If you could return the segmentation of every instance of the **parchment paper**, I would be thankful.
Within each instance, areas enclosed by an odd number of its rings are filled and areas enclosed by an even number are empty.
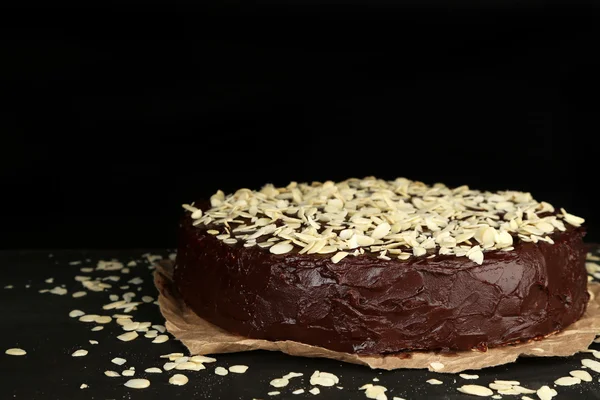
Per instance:
[[[155,272],[155,282],[160,294],[158,300],[161,312],[166,320],[166,328],[174,337],[182,342],[193,355],[214,354],[258,350],[280,351],[294,356],[330,358],[350,363],[365,365],[375,369],[391,370],[404,368],[417,369],[427,369],[438,372],[455,373],[467,370],[475,370],[515,362],[519,356],[549,357],[554,356],[569,356],[587,349],[600,329],[600,284],[591,283],[587,286],[591,296],[586,312],[580,320],[561,332],[542,339],[526,343],[489,349],[485,352],[477,351],[465,351],[447,355],[431,352],[416,352],[377,356],[367,356],[333,351],[323,348],[292,341],[272,341],[246,338],[225,331],[199,317],[184,304],[171,281],[172,261],[164,260],[157,265]]]

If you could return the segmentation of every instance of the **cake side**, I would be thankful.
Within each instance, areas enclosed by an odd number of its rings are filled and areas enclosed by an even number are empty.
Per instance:
[[[562,329],[581,317],[588,301],[583,230],[574,228],[553,235],[554,244],[543,242],[519,242],[511,252],[489,252],[482,264],[451,256],[438,256],[431,259],[383,260],[368,256],[347,257],[335,264],[326,256],[292,254],[276,255],[262,249],[228,245],[192,225],[190,219],[184,219],[174,278],[177,286],[188,306],[200,316],[221,327],[247,337],[274,340],[294,340],[339,351],[367,354],[378,354],[409,350],[464,350],[490,347],[544,336]]]

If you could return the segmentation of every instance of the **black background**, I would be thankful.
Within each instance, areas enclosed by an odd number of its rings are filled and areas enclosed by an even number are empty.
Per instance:
[[[7,102],[1,109],[0,206],[0,248],[125,248],[174,247],[181,203],[207,196],[219,189],[256,188],[267,182],[284,185],[291,181],[334,180],[371,175],[392,179],[399,175],[418,180],[496,190],[509,189],[531,191],[536,199],[549,201],[587,219],[590,240],[599,241],[600,213],[594,193],[600,179],[597,166],[598,124],[598,8],[595,3],[499,2],[485,3],[338,2],[294,2],[236,5],[229,3],[94,3],[72,7],[2,11],[1,97]]]

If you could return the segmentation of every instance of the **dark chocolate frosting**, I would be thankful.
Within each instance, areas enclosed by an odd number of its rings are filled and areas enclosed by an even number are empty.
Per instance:
[[[486,251],[484,263],[479,265],[465,257],[437,255],[433,258],[412,257],[406,261],[378,259],[370,255],[347,257],[335,264],[328,255],[272,254],[266,249],[226,244],[206,232],[206,227],[194,227],[188,214],[181,222],[180,239],[173,279],[185,302],[196,314],[220,327],[247,337],[274,340],[292,340],[339,351],[366,354],[377,354],[416,350],[457,350],[482,349],[541,337],[561,330],[581,317],[589,299],[585,266],[586,249],[583,242],[584,229],[570,227],[564,232],[552,233],[554,244],[515,241],[514,251]]]

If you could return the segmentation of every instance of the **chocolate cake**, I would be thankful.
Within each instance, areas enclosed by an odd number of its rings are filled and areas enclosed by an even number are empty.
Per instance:
[[[391,181],[369,178],[344,181],[306,184],[293,183],[281,189],[268,184],[259,191],[241,189],[227,197],[220,191],[208,201],[188,204],[180,228],[180,239],[173,280],[185,303],[201,317],[226,330],[251,338],[297,341],[339,351],[364,354],[378,354],[417,350],[460,350],[481,349],[536,339],[559,331],[583,316],[588,300],[583,219],[533,199],[529,193],[505,191],[495,193],[472,190],[465,186],[451,189],[439,183],[431,186],[401,178]]]

